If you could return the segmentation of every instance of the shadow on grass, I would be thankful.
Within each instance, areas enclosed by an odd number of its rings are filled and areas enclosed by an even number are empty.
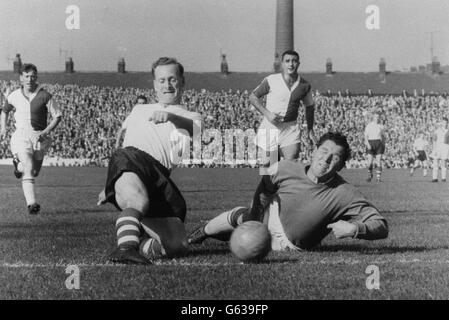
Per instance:
[[[226,245],[221,248],[212,248],[208,247],[202,248],[195,248],[189,251],[188,257],[203,257],[201,256],[209,257],[212,255],[221,256],[230,255],[231,257],[232,253]],[[291,263],[297,262],[303,259],[302,257],[298,255],[286,257],[270,257],[270,253],[265,259],[257,261],[251,261],[243,263],[245,264],[262,264],[285,263]],[[235,261],[239,262],[238,260],[235,256]]]
[[[58,210],[54,210],[42,211],[41,216],[61,215],[78,214],[92,214],[105,213],[118,212],[116,208],[112,206],[108,207],[104,206],[100,207],[96,207],[85,209],[76,209]]]
[[[377,254],[375,255],[384,254],[404,253],[409,252],[423,252],[435,250],[448,249],[449,246],[445,245],[439,246],[393,246],[389,245],[373,247],[367,247],[363,245],[351,244],[347,245],[323,245],[307,251],[314,252],[337,252],[341,251],[346,252],[357,252],[361,254]]]
[[[189,252],[189,256],[201,256],[220,255],[226,255],[230,254],[230,250],[227,246],[223,245],[223,247],[212,247],[214,248],[208,247],[198,247],[200,248],[193,247]]]

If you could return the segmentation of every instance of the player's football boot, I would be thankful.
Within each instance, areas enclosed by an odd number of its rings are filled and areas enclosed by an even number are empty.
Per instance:
[[[205,233],[205,227],[207,223],[206,223],[197,228],[190,233],[188,237],[188,243],[191,244],[200,244],[206,239],[210,236]]]
[[[376,178],[376,182],[379,183],[383,182],[382,181],[381,178]]]
[[[36,203],[35,204],[29,205],[28,206],[28,213],[32,215],[35,215],[40,213],[40,205]]]
[[[438,179],[432,179],[432,182],[436,183],[437,181],[438,183]]]
[[[371,175],[370,173],[366,181],[368,182],[372,182],[371,181],[373,177],[372,173]]]
[[[445,182],[446,182],[446,179],[443,179],[440,181]]]
[[[136,249],[132,248],[123,248],[117,247],[108,257],[108,261],[115,263],[128,264],[140,264],[144,265],[151,264],[151,261],[142,256]]]
[[[18,170],[18,166],[20,162],[18,158],[16,157],[14,157],[13,160],[13,164],[15,169],[14,170],[14,174],[17,179],[20,179],[23,175],[23,173],[22,172]]]

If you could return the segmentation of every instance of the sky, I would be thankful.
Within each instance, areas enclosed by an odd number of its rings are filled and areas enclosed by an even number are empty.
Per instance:
[[[62,71],[66,56],[73,57],[76,71],[116,71],[118,58],[125,57],[127,71],[149,71],[152,62],[161,56],[176,57],[185,67],[186,71],[195,72],[219,71],[221,52],[226,54],[230,70],[236,72],[263,72],[272,71],[275,39],[276,0],[39,0],[0,0],[0,70],[10,70],[16,53],[20,53],[23,62],[31,62],[37,65],[40,71]],[[408,69],[412,66],[423,65],[431,61],[431,38],[433,37],[433,52],[443,66],[449,64],[449,0],[294,0],[294,46],[301,56],[300,70],[324,72],[327,58],[332,60],[334,71],[377,71],[380,58],[386,59],[387,70],[394,71]],[[379,11],[379,29],[367,29],[366,22],[372,12],[366,13],[366,7],[376,5]],[[71,21],[71,12],[66,13],[67,6],[76,6],[79,10],[79,29],[67,29],[66,20]]]

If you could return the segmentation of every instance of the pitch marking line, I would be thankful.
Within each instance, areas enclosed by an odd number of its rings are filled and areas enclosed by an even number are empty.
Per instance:
[[[449,259],[431,259],[427,260],[417,259],[380,260],[365,261],[354,259],[337,259],[335,260],[324,259],[317,261],[299,261],[289,260],[280,262],[278,261],[272,262],[272,264],[281,264],[290,263],[306,265],[317,265],[321,264],[326,265],[346,265],[369,264],[387,264],[391,263],[396,264],[449,264]],[[74,265],[85,268],[92,267],[130,267],[143,266],[141,265],[114,264],[112,263],[52,263],[27,263],[21,262],[9,263],[5,262],[0,264],[0,268],[65,268],[71,265]],[[197,267],[226,267],[230,266],[245,265],[242,262],[228,263],[191,262],[176,260],[163,261],[157,260],[151,265],[158,266],[174,266]],[[269,260],[267,264],[270,264]]]

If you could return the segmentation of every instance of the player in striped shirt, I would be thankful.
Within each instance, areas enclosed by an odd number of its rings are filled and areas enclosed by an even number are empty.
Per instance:
[[[331,232],[339,239],[346,238],[373,240],[386,238],[388,234],[388,228],[386,220],[382,217],[377,209],[357,190],[336,173],[343,168],[350,154],[350,148],[345,137],[338,133],[326,133],[319,140],[318,147],[313,153],[310,167],[297,161],[283,160],[278,163],[278,170],[272,176],[264,175],[255,193],[251,208],[237,207],[221,214],[214,218],[206,224],[193,231],[189,237],[189,243],[198,244],[210,237],[222,240],[228,240],[233,230],[244,221],[253,220],[262,221],[267,225],[272,237],[271,249],[280,251],[291,249],[295,250],[304,249],[310,249],[320,244],[321,240]]]
[[[8,95],[1,116],[1,137],[4,138],[6,134],[6,127],[8,115],[10,111],[14,110],[15,125],[16,129],[11,138],[11,151],[13,155],[13,163],[15,167],[14,173],[17,178],[22,180],[22,187],[29,213],[36,214],[40,212],[40,205],[37,203],[35,193],[35,178],[39,175],[45,154],[51,145],[50,133],[57,127],[61,120],[62,114],[58,105],[51,95],[42,86],[37,83],[38,73],[37,68],[34,64],[25,63],[20,70],[20,77],[21,87]],[[47,123],[48,114],[51,115],[52,121]]]
[[[186,205],[184,198],[170,177],[170,173],[182,159],[183,154],[190,151],[189,142],[194,131],[199,132],[201,121],[201,114],[187,111],[185,107],[180,105],[182,92],[184,87],[184,68],[176,59],[163,57],[157,60],[152,66],[153,81],[158,103],[135,106],[126,121],[126,131],[122,148],[116,150],[109,163],[105,190],[99,196],[99,205],[109,201],[121,211],[116,222],[117,247],[109,256],[109,261],[121,263],[144,264],[150,263],[152,258],[181,256],[187,253],[187,239],[184,224]]]
[[[302,101],[305,107],[305,112],[308,136],[314,146],[315,138],[313,133],[314,115],[314,103],[312,95],[311,85],[297,73],[300,63],[299,53],[290,50],[282,53],[282,73],[272,74],[263,79],[261,83],[252,93],[249,98],[251,103],[264,117],[258,129],[256,137],[256,144],[265,151],[264,166],[278,162],[279,154],[285,159],[292,160],[298,158],[300,150],[300,140],[301,132],[300,127],[297,121],[298,113]],[[266,106],[264,106],[261,99],[266,95]]]

